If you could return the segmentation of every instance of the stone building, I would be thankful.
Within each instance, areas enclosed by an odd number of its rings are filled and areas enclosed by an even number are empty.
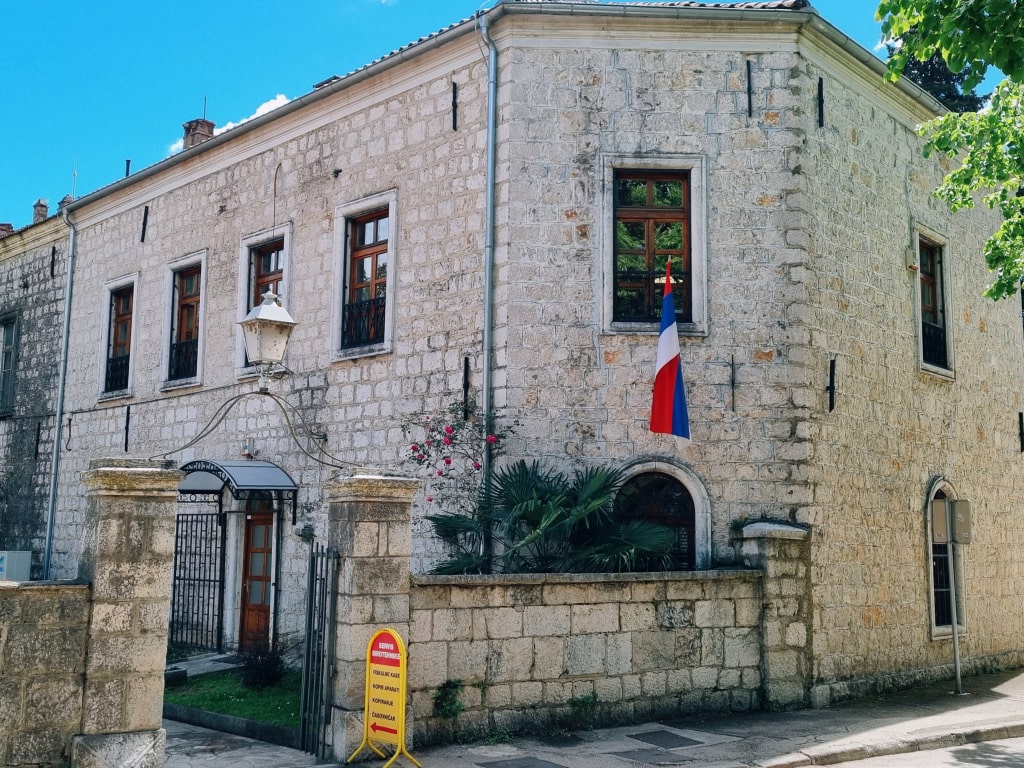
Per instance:
[[[809,560],[795,572],[813,609],[807,621],[785,635],[806,701],[826,701],[852,680],[896,677],[948,664],[951,637],[944,553],[931,542],[931,501],[946,498],[972,502],[973,542],[958,553],[964,655],[992,665],[1018,664],[1023,554],[1004,544],[1023,534],[1020,417],[1024,350],[1019,307],[982,298],[988,276],[979,254],[998,221],[985,209],[952,214],[930,195],[946,170],[938,159],[923,159],[915,127],[942,108],[912,83],[885,83],[882,64],[799,0],[702,6],[688,3],[600,4],[503,0],[478,17],[455,24],[343,77],[333,77],[284,107],[213,137],[205,124],[183,152],[68,204],[75,265],[63,443],[52,565],[55,575],[74,573],[86,507],[77,478],[94,456],[170,454],[225,485],[223,613],[219,620],[228,646],[252,633],[301,634],[306,553],[311,538],[324,538],[324,484],[338,471],[308,457],[320,447],[351,464],[405,472],[406,423],[469,396],[501,420],[519,422],[500,460],[534,456],[554,466],[609,465],[626,468],[630,492],[643,500],[665,493],[681,533],[680,556],[697,570],[740,565],[737,531],[745,522],[770,521],[809,531]],[[267,287],[275,291],[296,321],[283,375],[271,384],[320,436],[292,435],[281,410],[268,398],[241,399],[224,415],[218,407],[256,386],[237,325]],[[665,259],[671,257],[693,443],[648,432],[648,417]],[[431,507],[421,493],[413,528],[413,569],[423,573],[442,551],[422,518]],[[266,470],[247,493],[242,473],[254,467]],[[209,423],[209,435],[183,449]]]
[[[66,261],[68,230],[58,216],[49,216],[47,203],[40,199],[34,206],[33,224],[17,231],[0,224],[0,345],[0,467],[0,551],[29,551],[34,553],[34,569],[38,576],[46,548],[52,464],[59,392],[62,327],[67,270]]]

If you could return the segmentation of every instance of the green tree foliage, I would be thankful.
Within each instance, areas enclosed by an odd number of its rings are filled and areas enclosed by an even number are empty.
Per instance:
[[[1024,166],[1024,103],[1024,4],[1013,0],[881,0],[876,15],[886,36],[902,42],[888,61],[890,78],[896,79],[912,59],[927,61],[938,54],[953,72],[964,74],[963,87],[970,90],[978,85],[992,66],[1002,71],[1007,78],[996,88],[989,107],[982,112],[950,113],[927,123],[920,130],[926,140],[925,153],[939,152],[961,163],[944,180],[936,194],[954,210],[973,206],[975,192],[981,192],[987,205],[1000,209],[1005,221],[985,245],[984,256],[994,277],[985,294],[995,300],[1017,293],[1024,278]]]
[[[922,87],[943,104],[949,110],[959,113],[979,111],[984,105],[986,96],[979,96],[975,90],[965,90],[964,85],[969,75],[967,70],[957,73],[951,71],[940,53],[936,52],[926,60],[922,61],[912,57],[906,62],[902,74]],[[904,43],[897,45],[891,44],[887,45],[888,54],[891,58]]]
[[[452,556],[433,571],[444,574],[497,572],[518,573],[613,572],[663,570],[671,565],[669,553],[674,542],[674,534],[668,527],[616,515],[613,501],[623,476],[614,470],[590,468],[577,471],[571,478],[539,464],[520,460],[495,472],[490,487],[482,493],[479,506],[472,515],[447,514],[428,517],[440,538],[449,546]],[[497,546],[493,563],[483,553],[483,538],[486,530],[493,530]]]

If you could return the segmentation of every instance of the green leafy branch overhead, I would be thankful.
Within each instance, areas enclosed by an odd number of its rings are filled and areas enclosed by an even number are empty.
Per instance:
[[[924,62],[939,53],[953,72],[964,72],[964,87],[970,89],[980,83],[991,66],[1002,71],[1007,78],[995,89],[989,106],[980,112],[948,113],[922,126],[926,155],[937,152],[959,162],[935,193],[954,210],[973,206],[975,193],[981,193],[986,204],[1001,211],[1004,222],[984,246],[984,257],[994,279],[985,294],[994,300],[1016,294],[1024,277],[1024,166],[1024,111],[1022,105],[1024,82],[1024,5],[1014,0],[881,0],[876,14],[888,39],[900,40],[888,62],[890,79],[897,79],[912,58]]]

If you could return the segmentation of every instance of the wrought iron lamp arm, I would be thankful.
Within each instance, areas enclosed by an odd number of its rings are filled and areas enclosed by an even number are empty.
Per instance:
[[[241,400],[251,396],[267,397],[276,403],[282,414],[292,439],[303,454],[322,465],[338,469],[348,469],[357,465],[351,462],[347,462],[331,454],[319,444],[316,449],[317,453],[312,452],[301,443],[289,410],[294,414],[306,436],[313,440],[326,440],[326,434],[313,431],[309,424],[297,409],[280,396],[266,391],[243,392],[230,398],[221,404],[211,419],[196,436],[183,445],[161,454],[153,455],[151,459],[165,458],[173,454],[178,453],[196,444],[213,432],[224,420],[233,407]]]

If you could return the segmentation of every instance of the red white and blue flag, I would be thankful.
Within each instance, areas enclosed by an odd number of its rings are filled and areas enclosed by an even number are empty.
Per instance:
[[[680,357],[680,351],[672,291],[671,264],[669,260],[666,269],[665,286],[663,301],[650,425],[650,432],[670,434],[689,440],[690,431]]]

